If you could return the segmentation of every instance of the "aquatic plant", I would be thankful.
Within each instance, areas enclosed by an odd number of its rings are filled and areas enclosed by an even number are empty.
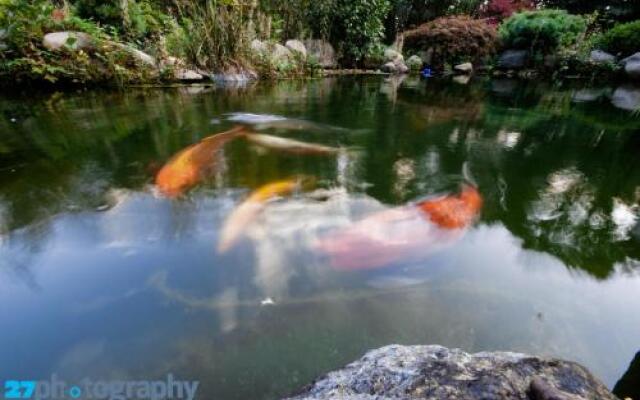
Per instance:
[[[499,28],[499,33],[505,47],[510,48],[526,49],[536,52],[549,53],[561,47],[565,47],[575,44],[578,38],[585,33],[587,25],[583,17],[569,14],[562,10],[542,10],[538,11],[529,11],[515,14],[505,21]]]
[[[431,52],[432,64],[440,67],[447,63],[453,63],[463,61],[479,61],[494,53],[497,46],[497,34],[495,28],[484,21],[471,18],[467,16],[457,16],[453,17],[443,17],[422,25],[417,28],[404,33],[404,44],[406,49],[413,52]]]

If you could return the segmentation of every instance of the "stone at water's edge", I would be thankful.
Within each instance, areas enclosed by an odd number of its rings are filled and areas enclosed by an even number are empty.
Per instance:
[[[354,400],[419,399],[446,400],[451,399],[479,400],[484,399],[543,400],[612,400],[616,399],[599,380],[594,377],[583,367],[576,363],[554,359],[548,359],[507,352],[489,352],[469,354],[456,349],[451,350],[441,346],[409,346],[391,345],[367,353],[364,357],[340,370],[329,373],[304,389],[289,400],[310,400],[331,399]]]
[[[590,54],[590,61],[597,64],[614,63],[615,63],[616,59],[617,58],[613,55],[604,51],[600,50],[593,50]]]
[[[320,67],[325,68],[336,68],[338,65],[334,49],[330,43],[323,40],[319,40],[313,39],[311,40],[305,40],[303,43],[306,48],[308,57],[313,58],[317,62]]]
[[[505,69],[520,69],[525,67],[527,63],[528,59],[528,52],[525,50],[508,50],[502,53],[498,61],[498,68]]]
[[[55,32],[44,35],[42,44],[47,50],[54,51],[60,50],[64,48],[74,50],[85,50],[90,48],[94,45],[93,38],[88,34],[81,32],[64,31],[66,32]]]
[[[640,88],[636,87],[632,85],[622,85],[615,90],[612,96],[611,101],[614,106],[621,109],[629,111],[635,111],[640,109]]]
[[[626,74],[634,79],[640,79],[640,52],[638,52],[629,57],[628,57],[621,61],[621,64],[624,65]]]
[[[285,42],[285,47],[289,49],[292,53],[297,54],[303,59],[306,59],[307,53],[305,45],[300,41],[298,40],[289,40]]]

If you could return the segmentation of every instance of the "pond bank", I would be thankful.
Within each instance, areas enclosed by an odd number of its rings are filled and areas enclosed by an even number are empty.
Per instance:
[[[615,396],[585,368],[577,363],[507,352],[486,352],[469,354],[457,349],[449,349],[438,345],[422,346],[409,346],[391,345],[370,351],[359,360],[320,378],[289,400],[348,399],[364,400],[401,398],[406,399],[428,398],[433,399],[496,399],[549,400],[579,400],[583,399],[616,400]]]

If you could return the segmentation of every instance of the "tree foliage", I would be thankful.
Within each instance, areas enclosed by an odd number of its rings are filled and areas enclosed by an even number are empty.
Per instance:
[[[587,26],[584,18],[576,15],[571,15],[562,10],[541,10],[539,11],[529,11],[515,14],[504,22],[500,27],[499,32],[504,45],[510,48],[529,49],[536,52],[549,52],[561,47],[573,45],[586,30]]]
[[[618,25],[605,33],[601,37],[597,42],[597,45],[603,49],[614,54],[618,54],[624,57],[634,54],[636,52],[640,51],[640,20],[637,21]]]

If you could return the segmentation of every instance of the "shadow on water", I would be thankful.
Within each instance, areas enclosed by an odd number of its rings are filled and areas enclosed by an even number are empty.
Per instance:
[[[150,378],[171,372],[202,381],[202,393],[209,398],[277,398],[360,355],[369,348],[391,343],[436,343],[468,350],[512,350],[571,358],[584,363],[611,385],[621,376],[640,335],[639,205],[640,197],[640,117],[611,105],[612,89],[528,84],[507,80],[479,81],[468,84],[404,77],[400,79],[342,78],[282,82],[230,89],[201,87],[0,99],[0,318],[14,329],[0,333],[0,358],[23,360],[0,368],[0,375],[44,376],[55,372],[71,378]],[[455,244],[425,258],[393,261],[387,268],[374,271],[337,271],[310,249],[319,235],[350,225],[373,213],[459,189],[463,164],[468,163],[485,203],[478,224]],[[158,170],[176,153],[210,135],[230,129],[238,122],[229,117],[248,114],[287,117],[253,126],[262,133],[344,149],[338,156],[320,157],[278,153],[238,138],[217,150],[216,169],[184,196],[168,200],[153,187]],[[234,249],[221,255],[215,249],[224,220],[252,189],[296,174],[316,177],[316,197],[297,195],[271,202]]]

